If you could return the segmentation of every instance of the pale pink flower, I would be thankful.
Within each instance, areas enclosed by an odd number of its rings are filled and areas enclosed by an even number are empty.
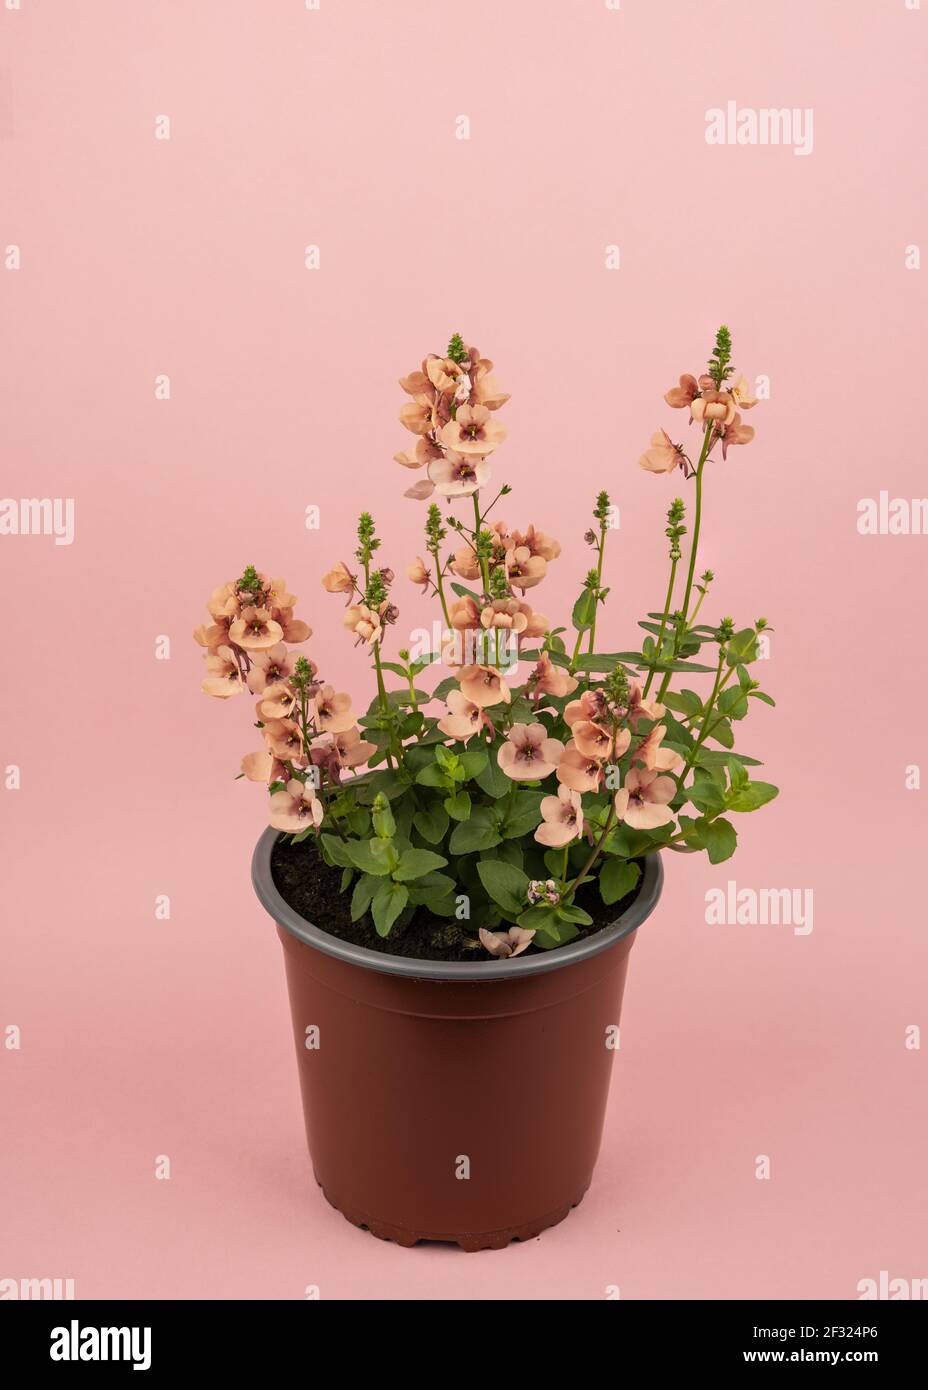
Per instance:
[[[673,813],[668,805],[678,789],[673,778],[660,775],[655,771],[632,768],[626,776],[625,786],[615,794],[614,804],[617,817],[636,829],[649,830],[668,824],[673,820]]]
[[[367,761],[377,750],[375,744],[362,738],[360,730],[355,726],[347,730],[331,735],[339,759],[342,766],[355,767]]]
[[[422,558],[417,556],[415,562],[408,567],[406,572],[409,580],[415,584],[420,586],[423,592],[427,592],[431,582],[431,571]]]
[[[602,778],[602,768],[599,761],[581,753],[572,738],[567,744],[557,769],[558,781],[570,789],[579,792],[592,792],[597,790]]]
[[[679,379],[679,385],[670,389],[664,396],[666,403],[674,408],[684,408],[690,406],[698,391],[699,387],[695,378],[689,374],[682,374]]]
[[[579,682],[564,669],[554,665],[547,652],[543,652],[529,677],[528,684],[534,696],[545,694],[554,698],[558,698],[574,693]]]
[[[561,848],[577,838],[583,831],[583,819],[580,793],[562,784],[555,795],[547,796],[540,802],[540,810],[543,820],[534,833],[535,841],[552,848]]]
[[[544,579],[547,569],[547,561],[540,555],[531,553],[526,545],[507,548],[505,558],[507,577],[511,586],[523,592],[527,589],[536,585]]]
[[[511,697],[509,689],[499,672],[494,668],[478,664],[461,667],[458,677],[460,688],[467,699],[482,709],[501,702],[510,703]]]
[[[343,733],[352,728],[356,722],[352,709],[352,703],[350,695],[343,693],[336,693],[332,685],[326,685],[317,694],[315,698],[316,725],[320,731],[336,734]]]
[[[378,641],[382,633],[382,628],[380,615],[372,610],[364,603],[350,606],[345,612],[343,618],[343,625],[358,638],[371,646]]]
[[[258,718],[264,722],[288,718],[292,713],[295,702],[295,694],[291,687],[285,682],[278,682],[266,687],[256,702],[255,711]]]
[[[483,457],[471,456],[454,452],[434,461],[428,465],[428,476],[435,489],[440,495],[448,497],[470,496],[489,481],[491,474],[490,465]]]
[[[318,827],[323,820],[324,809],[312,785],[294,778],[287,783],[286,787],[272,794],[270,798],[270,825],[283,832],[299,833],[310,827]]]
[[[498,754],[498,764],[501,771],[514,780],[540,780],[555,771],[564,751],[564,745],[558,740],[550,737],[547,728],[541,723],[524,724],[514,723]]]
[[[622,756],[613,752],[613,736],[610,729],[591,720],[576,720],[572,726],[573,739],[578,750],[585,756],[602,760],[616,756]],[[624,730],[627,748],[630,737],[628,730]]]
[[[729,391],[714,389],[704,390],[702,395],[692,401],[690,407],[691,417],[700,422],[712,421],[719,425],[727,425],[733,420],[736,408],[734,399]]]
[[[344,562],[340,561],[324,575],[321,582],[324,589],[330,593],[349,593],[353,592],[355,580],[353,576]]]
[[[564,719],[571,727],[579,721],[598,721],[606,717],[607,711],[605,698],[601,690],[583,690],[579,700],[572,701],[565,706],[564,713]]]
[[[740,415],[736,413],[731,421],[722,431],[722,448],[723,460],[727,455],[727,450],[729,446],[747,444],[753,440],[755,433],[754,427],[742,424]]]
[[[264,733],[270,750],[282,761],[293,761],[302,758],[304,754],[302,734],[298,723],[291,719],[286,718],[277,720],[271,720],[265,723]]]
[[[518,955],[527,949],[535,934],[535,930],[512,926],[506,931],[491,932],[484,928],[478,929],[478,935],[481,942],[491,955],[501,958],[509,958]]]
[[[230,647],[223,645],[213,651],[209,651],[206,657],[206,666],[209,674],[202,682],[202,690],[213,697],[226,698],[242,693],[243,687],[241,673],[233,651]]]
[[[660,748],[662,741],[667,732],[666,725],[658,725],[651,729],[645,740],[637,747],[633,755],[633,761],[641,761],[648,770],[667,772],[673,770],[683,762],[681,756],[672,750]]]
[[[749,409],[758,403],[758,398],[753,394],[753,390],[746,378],[741,374],[731,389],[731,394],[738,409]]]
[[[637,727],[639,719],[657,720],[662,717],[665,712],[665,706],[656,701],[648,701],[644,699],[641,686],[636,680],[630,680],[629,685],[629,700],[627,714],[628,720],[633,729]]]
[[[239,646],[249,651],[266,649],[274,646],[284,639],[283,628],[278,622],[272,619],[267,608],[250,605],[242,610],[240,616],[231,623],[229,631],[230,638]]]
[[[443,426],[441,433],[441,441],[448,448],[459,454],[468,454],[484,457],[494,450],[506,437],[506,430],[494,421],[486,405],[477,404],[472,406],[464,406],[457,410],[456,417]]]
[[[437,725],[438,729],[449,737],[456,740],[466,742],[481,729],[486,720],[481,707],[466,698],[462,691],[453,689],[448,694],[446,702],[447,712]]]
[[[665,430],[661,429],[651,435],[651,447],[639,458],[639,466],[646,470],[657,473],[671,472],[677,465],[684,467],[684,456],[682,450],[672,442]]]
[[[292,675],[296,658],[282,642],[263,651],[256,651],[251,658],[252,664],[246,679],[249,690],[256,694],[264,692],[269,685],[285,681]]]

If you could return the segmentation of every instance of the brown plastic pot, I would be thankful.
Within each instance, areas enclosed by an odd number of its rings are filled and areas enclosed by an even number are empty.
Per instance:
[[[646,857],[638,898],[613,925],[558,949],[508,960],[459,963],[410,960],[345,943],[307,922],[288,906],[274,886],[269,859],[278,832],[268,828],[257,843],[252,878],[261,903],[276,922],[284,950],[308,1144],[316,1179],[329,1202],[353,1223],[407,1247],[423,1240],[455,1242],[465,1250],[491,1249],[534,1236],[566,1217],[588,1189],[599,1150],[628,959],[637,929],[656,907],[664,878],[659,854]]]

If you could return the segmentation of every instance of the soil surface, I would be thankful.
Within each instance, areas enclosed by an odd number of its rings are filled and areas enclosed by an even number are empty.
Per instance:
[[[342,869],[325,865],[311,837],[296,844],[276,841],[271,856],[272,876],[276,887],[289,906],[311,924],[340,939],[379,952],[415,959],[456,962],[495,959],[483,948],[468,948],[467,942],[476,938],[480,922],[438,918],[420,907],[405,927],[385,938],[378,936],[370,914],[353,923],[350,914],[352,886],[341,892]],[[597,884],[587,884],[577,891],[575,902],[593,918],[593,925],[579,928],[578,940],[612,924],[635,901],[641,881],[623,900],[609,906],[602,904]],[[539,954],[542,949],[531,946],[522,955]]]

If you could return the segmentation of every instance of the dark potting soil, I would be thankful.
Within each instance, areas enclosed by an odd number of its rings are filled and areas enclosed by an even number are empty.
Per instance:
[[[342,869],[325,865],[311,837],[296,844],[277,840],[271,854],[272,876],[276,887],[289,906],[311,924],[344,941],[376,951],[415,959],[459,962],[494,959],[482,948],[469,948],[466,943],[476,937],[480,922],[435,917],[420,907],[405,926],[384,938],[377,934],[370,913],[353,923],[350,914],[352,886],[341,892]],[[602,903],[596,883],[585,884],[576,893],[575,902],[593,918],[592,926],[580,927],[578,940],[614,923],[635,899],[641,882],[619,902],[608,906]],[[541,948],[530,946],[523,955],[540,953]]]

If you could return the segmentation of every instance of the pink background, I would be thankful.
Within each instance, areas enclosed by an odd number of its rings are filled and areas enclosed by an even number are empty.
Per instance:
[[[0,536],[4,602],[1,764],[21,767],[22,789],[0,792],[4,847],[0,1025],[22,1028],[22,1050],[1,1049],[0,1278],[74,1277],[77,1296],[302,1298],[311,1284],[326,1298],[602,1298],[611,1284],[626,1298],[854,1297],[863,1277],[927,1277],[925,1051],[905,1049],[905,1028],[927,1024],[922,791],[905,790],[905,767],[928,760],[922,711],[925,536],[859,536],[858,499],[925,494],[923,273],[905,269],[905,247],[924,239],[925,15],[898,0],[628,1],[474,0],[464,8],[419,1],[198,0],[23,0],[18,12],[0,8],[1,244],[21,247],[21,270],[0,272],[5,327],[0,400],[4,495],[75,497],[74,545],[39,536]],[[580,541],[596,489],[609,487],[623,523],[611,537],[605,647],[633,645],[637,618],[664,595],[663,514],[683,480],[646,476],[635,463],[655,427],[682,428],[660,398],[682,370],[700,370],[719,320],[731,324],[738,366],[771,379],[771,398],[750,415],[759,436],[708,475],[704,559],[719,575],[707,615],[772,621],[771,658],[759,671],[779,703],[742,726],[741,748],[764,759],[781,799],[740,825],[741,849],[730,865],[672,858],[663,903],[634,950],[604,1150],[593,1189],[570,1220],[533,1243],[475,1257],[439,1247],[405,1252],[353,1229],[319,1197],[306,1158],[279,946],[249,887],[249,853],[265,817],[260,789],[230,780],[251,740],[245,701],[207,701],[190,632],[211,589],[251,563],[288,579],[316,633],[307,651],[366,705],[367,675],[318,576],[349,551],[357,508],[373,510],[398,573],[419,550],[424,506],[402,499],[398,378],[458,329],[497,361],[509,436],[493,467],[517,489],[500,513],[514,526],[534,521],[566,543],[537,606],[564,615],[588,562]],[[707,146],[704,112],[731,99],[743,106],[814,107],[814,149]],[[814,930],[705,924],[705,892],[732,879],[740,886],[814,889]],[[406,630],[433,615],[404,579],[396,588]],[[155,895],[171,896],[171,921],[155,920]],[[154,1180],[156,1155],[171,1157],[171,1181]],[[158,114],[171,116],[171,140],[153,139]],[[154,398],[157,374],[170,374],[171,400]],[[320,246],[321,269],[304,269],[306,245]],[[754,1179],[758,1154],[770,1155],[771,1180]],[[621,247],[621,270],[604,268],[609,244]],[[157,636],[171,638],[171,660],[155,660]],[[321,507],[321,529],[303,526],[309,504]]]

